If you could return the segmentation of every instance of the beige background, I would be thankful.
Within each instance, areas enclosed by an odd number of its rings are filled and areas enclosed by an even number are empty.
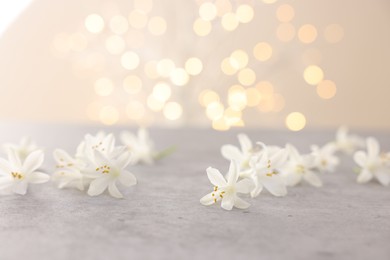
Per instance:
[[[270,6],[258,1],[242,1],[255,5],[255,18],[250,24],[240,25],[234,33],[217,32],[221,29],[216,24],[211,35],[202,38],[196,37],[192,31],[192,24],[197,15],[198,7],[194,1],[168,0],[155,1],[152,13],[167,18],[167,32],[163,37],[147,38],[144,48],[140,49],[141,60],[171,58],[179,64],[192,55],[208,61],[201,75],[193,78],[186,87],[174,90],[174,99],[183,105],[184,113],[181,119],[172,122],[163,118],[161,113],[148,113],[149,122],[160,125],[196,125],[207,126],[211,124],[202,107],[198,103],[198,95],[202,88],[211,88],[223,95],[231,85],[237,83],[235,77],[222,77],[218,73],[220,61],[238,47],[250,50],[259,41],[268,41],[274,46],[275,56],[267,63],[259,64],[254,60],[250,61],[251,68],[256,68],[258,80],[268,80],[274,83],[275,90],[285,97],[285,107],[279,113],[262,113],[255,109],[244,110],[244,120],[246,124],[267,127],[285,128],[285,118],[290,112],[299,111],[307,117],[307,128],[335,127],[341,124],[370,129],[390,129],[390,79],[390,2],[386,0],[364,1],[346,0],[278,1]],[[126,103],[129,99],[118,86],[110,97],[98,98],[94,92],[93,81],[105,72],[81,78],[73,73],[71,58],[54,58],[51,48],[54,37],[62,32],[71,33],[82,29],[84,19],[88,14],[102,11],[104,1],[68,1],[36,0],[9,29],[0,39],[0,118],[6,121],[12,120],[81,123],[93,123],[86,110],[92,102],[115,106],[119,112],[119,124],[133,124],[138,123],[128,119],[125,112]],[[275,17],[276,7],[286,2],[295,8],[295,17],[291,23],[297,28],[306,22],[315,25],[319,34],[314,44],[304,45],[295,39],[289,44],[280,43],[275,36],[275,31],[279,23]],[[323,100],[317,96],[315,87],[305,83],[301,74],[306,65],[302,60],[302,54],[311,47],[320,50],[323,59],[317,64],[324,70],[325,78],[334,81],[337,86],[337,94],[333,99]],[[328,44],[322,36],[325,27],[333,23],[341,24],[345,33],[343,40],[336,44]],[[131,1],[116,1],[125,16],[132,10]],[[115,64],[108,60],[105,68],[115,68]],[[153,82],[147,82],[144,87],[151,89]]]

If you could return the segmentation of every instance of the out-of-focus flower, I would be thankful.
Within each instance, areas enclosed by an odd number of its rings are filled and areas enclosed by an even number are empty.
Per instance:
[[[378,142],[374,137],[369,137],[366,141],[367,152],[363,151],[357,151],[354,155],[354,159],[360,168],[360,174],[358,175],[357,182],[360,183],[367,183],[375,177],[383,186],[388,186],[390,182],[390,173],[388,165],[389,161],[387,154],[380,154],[380,147]]]
[[[314,167],[321,171],[322,172],[333,172],[338,164],[339,164],[339,159],[335,154],[337,149],[334,143],[328,143],[322,147],[316,146],[318,145],[313,145],[311,146],[312,154],[314,158]]]
[[[338,129],[336,136],[335,145],[337,149],[347,154],[351,154],[360,148],[363,148],[365,144],[364,139],[356,135],[353,135],[349,134],[349,131],[347,127],[343,126]]]
[[[126,146],[131,153],[131,159],[130,163],[134,165],[140,163],[149,164],[153,164],[157,160],[159,160],[169,155],[174,152],[175,148],[171,147],[162,151],[158,152],[155,148],[154,142],[150,137],[148,130],[144,128],[139,128],[137,135],[134,134],[128,131],[122,132],[120,137],[122,144]]]
[[[312,154],[301,155],[295,147],[287,143],[286,147],[289,152],[289,157],[288,161],[286,165],[282,171],[282,175],[284,178],[288,186],[295,186],[303,180],[316,187],[322,186],[322,182],[320,178],[316,174],[314,168],[315,164],[314,163],[314,158]]]
[[[252,142],[247,135],[243,134],[239,134],[238,139],[240,144],[240,148],[237,147],[233,145],[228,144],[221,147],[221,152],[223,157],[229,160],[233,160],[237,162],[240,169],[238,170],[242,171],[250,168],[249,161],[250,163],[251,158],[259,152],[259,147],[257,146],[253,146]]]

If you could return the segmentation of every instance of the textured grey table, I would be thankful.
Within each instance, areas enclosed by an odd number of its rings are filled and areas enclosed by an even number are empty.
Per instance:
[[[252,204],[250,209],[226,211],[214,206],[207,207],[200,205],[199,199],[212,189],[204,170],[210,165],[226,171],[229,163],[220,156],[219,147],[226,143],[237,143],[236,132],[222,133],[200,129],[164,130],[153,129],[151,133],[158,147],[162,148],[174,144],[180,149],[172,156],[154,166],[139,166],[131,168],[138,180],[138,185],[124,191],[125,199],[119,201],[106,195],[91,198],[76,190],[58,190],[51,184],[31,186],[27,196],[0,196],[0,260],[19,259],[117,259],[320,259],[390,259],[390,189],[375,183],[356,185],[352,159],[342,156],[342,164],[335,173],[323,175],[324,187],[318,189],[307,185],[301,185],[289,190],[288,196],[280,199],[263,192],[257,199],[247,199]],[[54,166],[50,155],[54,147],[61,147],[72,153],[86,132],[96,132],[98,128],[70,126],[38,126],[22,124],[1,124],[0,142],[17,141],[22,135],[30,135],[46,148],[46,170]],[[311,143],[322,144],[333,137],[331,132],[307,132],[295,133],[255,130],[246,130],[250,137],[271,144],[283,145],[287,140],[306,152]],[[390,150],[390,136],[384,133],[376,135],[385,147]],[[118,133],[120,128],[106,130]]]

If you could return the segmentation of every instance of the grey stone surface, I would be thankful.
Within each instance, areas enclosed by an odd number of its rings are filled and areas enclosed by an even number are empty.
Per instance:
[[[219,148],[222,144],[229,143],[237,144],[236,132],[220,133],[209,130],[193,129],[170,130],[166,129],[152,129],[152,135],[158,147],[163,148],[173,144],[178,146],[177,153],[153,166],[136,166],[131,169],[138,179],[138,186],[122,190],[126,199],[118,200],[110,197],[106,194],[98,197],[90,197],[76,190],[57,190],[52,183],[31,186],[27,196],[0,196],[0,260],[27,259],[94,259],[243,259],[390,259],[390,189],[382,186],[375,182],[364,185],[356,185],[352,159],[342,156],[342,163],[336,172],[322,175],[324,187],[318,189],[305,184],[289,189],[289,194],[283,198],[274,197],[265,192],[255,199],[246,199],[252,204],[250,209],[226,211],[216,206],[204,207],[198,200],[212,189],[204,170],[210,165],[226,172],[229,163],[220,156]],[[85,133],[96,132],[98,128],[91,127],[14,124],[1,124],[0,142],[17,141],[22,135],[31,135],[41,146],[46,147],[47,158],[45,168],[50,172],[53,166],[51,151],[58,146],[72,152]],[[332,132],[312,131],[297,133],[257,130],[244,130],[252,139],[271,144],[283,145],[287,141],[298,146],[302,151],[308,151],[310,143],[322,144],[332,138]],[[390,150],[390,135],[384,133],[377,134],[384,147]],[[111,128],[105,130],[118,133],[121,128]]]

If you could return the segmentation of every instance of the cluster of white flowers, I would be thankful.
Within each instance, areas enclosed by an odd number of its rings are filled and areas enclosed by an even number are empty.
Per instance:
[[[0,158],[0,194],[10,194],[14,193],[22,195],[26,194],[29,183],[37,184],[49,181],[50,176],[40,171],[42,165],[44,160],[44,152],[33,142],[28,138],[23,138],[19,144],[4,144],[3,149],[7,155],[7,159],[3,158]]]
[[[53,179],[57,184],[59,188],[70,187],[75,187],[81,190],[85,190],[88,186],[87,193],[91,196],[96,196],[101,194],[108,189],[109,194],[117,199],[123,197],[117,187],[117,182],[120,182],[123,186],[129,187],[136,184],[136,179],[134,175],[125,169],[130,164],[131,153],[125,150],[126,146],[115,146],[115,138],[113,134],[107,134],[100,132],[94,136],[87,134],[82,142],[78,146],[74,158],[62,150],[58,149],[54,151],[54,158],[57,164],[56,169],[53,175]]]
[[[234,207],[243,209],[249,207],[249,203],[240,198],[238,194],[248,194],[253,198],[257,197],[264,189],[274,196],[285,196],[288,188],[296,185],[304,181],[315,187],[322,187],[322,181],[318,175],[327,172],[334,172],[339,162],[338,151],[352,156],[359,167],[358,183],[367,183],[374,178],[384,186],[390,185],[390,152],[381,152],[378,141],[371,136],[365,140],[358,136],[349,134],[347,128],[343,127],[338,130],[335,140],[320,147],[315,145],[311,146],[311,152],[303,155],[292,144],[287,144],[283,147],[270,146],[260,142],[253,143],[245,134],[238,134],[240,148],[233,145],[224,145],[221,149],[222,156],[231,162],[228,173],[224,176],[217,169],[209,167],[206,171],[210,181],[214,186],[213,191],[201,198],[200,202],[205,205],[211,205],[221,201],[221,207],[229,211]],[[26,194],[29,183],[44,183],[52,179],[59,188],[69,187],[76,188],[82,191],[86,190],[88,195],[97,196],[107,190],[110,195],[116,198],[123,197],[117,186],[118,182],[127,188],[137,183],[134,175],[126,169],[130,165],[134,165],[139,163],[150,164],[172,153],[174,149],[170,148],[158,153],[146,129],[140,128],[137,135],[127,132],[123,132],[120,137],[122,145],[116,146],[114,135],[100,132],[94,136],[87,133],[84,139],[78,146],[74,156],[69,155],[66,151],[59,149],[54,150],[54,158],[56,162],[56,167],[52,176],[42,172],[41,168],[44,160],[44,152],[34,142],[27,138],[22,139],[20,144],[3,144],[3,149],[8,159],[0,158],[0,194]]]
[[[82,142],[78,146],[74,158],[62,150],[58,149],[54,151],[54,155],[57,165],[52,178],[57,184],[59,188],[70,187],[74,187],[84,191],[88,186],[87,194],[91,196],[96,196],[101,194],[108,189],[109,194],[116,198],[122,198],[123,196],[116,186],[118,182],[127,187],[134,186],[137,182],[135,177],[130,171],[126,170],[127,166],[141,163],[148,164],[152,164],[158,159],[162,157],[161,154],[166,155],[168,150],[158,153],[155,148],[153,142],[150,138],[147,129],[141,128],[136,136],[130,132],[122,132],[120,138],[123,145],[119,146],[115,146],[115,138],[113,134],[107,134],[100,132],[94,136],[87,134]]]
[[[335,140],[320,147],[316,145],[311,146],[311,152],[307,154],[301,154],[295,146],[286,143],[285,147],[268,146],[261,142],[254,143],[244,134],[238,134],[239,148],[230,144],[222,146],[221,151],[223,157],[230,161],[230,168],[225,178],[218,170],[210,167],[206,170],[208,178],[214,186],[213,191],[202,198],[200,202],[204,205],[210,205],[221,201],[221,207],[230,211],[234,206],[241,209],[248,208],[250,204],[238,197],[237,193],[248,194],[253,198],[258,196],[265,189],[274,196],[286,196],[288,187],[292,187],[304,181],[315,187],[322,187],[322,181],[318,174],[334,171],[339,163],[337,152],[342,152],[348,155],[365,146],[364,139],[358,136],[349,134],[347,128],[341,127],[337,132]],[[362,168],[357,180],[361,183],[369,181],[375,176],[381,184],[388,185],[390,181],[390,153],[380,155],[378,142],[373,138],[366,138],[368,152],[359,151],[355,153],[354,158],[357,164]]]
[[[72,187],[82,191],[87,189],[87,194],[91,196],[97,196],[108,190],[109,194],[116,198],[122,198],[123,196],[116,186],[118,182],[127,187],[135,185],[137,181],[134,175],[130,171],[126,170],[127,166],[142,163],[151,164],[173,152],[172,148],[163,151],[158,153],[146,129],[140,128],[137,135],[125,131],[121,135],[122,146],[115,145],[115,138],[113,134],[107,134],[100,132],[94,136],[87,134],[84,139],[78,146],[74,156],[69,155],[66,151],[60,149],[56,149],[53,154],[56,162],[56,168],[51,178],[56,184],[58,188]],[[41,166],[44,160],[44,156],[43,151],[36,146],[30,139],[25,138],[18,144],[7,144],[2,146],[8,155],[8,160],[0,158],[0,194],[7,194],[13,193],[22,194],[26,194],[29,183],[41,183],[49,181],[50,176],[41,172],[37,171]]]

